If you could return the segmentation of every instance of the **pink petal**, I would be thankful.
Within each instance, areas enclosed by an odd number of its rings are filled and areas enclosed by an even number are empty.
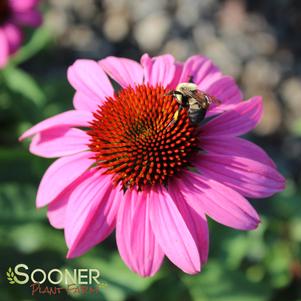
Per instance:
[[[11,23],[6,23],[8,24],[4,25],[3,30],[6,36],[8,42],[9,48],[9,53],[12,54],[16,52],[20,47],[22,42],[22,33],[20,29],[15,25]]]
[[[56,228],[61,229],[65,228],[66,218],[67,207],[70,197],[70,196],[73,191],[82,181],[86,175],[85,173],[84,173],[58,195],[48,206],[47,216],[51,225]]]
[[[40,132],[34,136],[30,145],[30,152],[36,155],[43,157],[50,158],[64,156],[68,155],[75,154],[82,151],[88,150],[89,136],[83,131],[75,128],[61,127],[56,127]]]
[[[141,62],[144,68],[145,78],[145,83],[148,83],[153,86],[162,85],[166,88],[173,80],[176,72],[175,59],[170,55],[162,55],[151,59],[148,55],[145,55],[141,58]]]
[[[42,16],[40,12],[36,9],[31,9],[33,10],[19,11],[14,11],[12,14],[12,19],[14,22],[15,23],[19,25],[24,25],[33,27],[37,27],[41,25],[42,23]]]
[[[186,273],[193,274],[200,271],[201,267],[200,257],[196,243],[174,201],[165,189],[158,188],[152,190],[149,202],[150,216],[151,225],[155,235],[155,237],[159,244],[162,250],[171,261]]]
[[[50,203],[48,207],[47,216],[51,225],[55,228],[59,229],[63,229],[65,226],[66,216],[66,212],[67,206],[72,189],[74,189],[73,185],[71,185],[72,187],[65,189],[54,201]]]
[[[200,135],[225,137],[223,136],[236,136],[244,134],[256,127],[259,122],[261,118],[263,113],[262,102],[262,98],[258,96],[250,99],[250,100],[242,102],[238,104],[232,109],[226,112],[211,120],[201,128]]]
[[[271,159],[262,148],[253,143],[241,138],[237,137],[226,137],[228,136],[222,138],[218,136],[217,137],[213,136],[200,136],[201,144],[201,149],[211,153],[211,152],[224,155],[236,156],[248,158],[256,158],[256,160],[264,164],[268,165],[272,167],[276,167],[275,163]]]
[[[260,221],[258,214],[245,198],[235,191],[217,182],[210,178],[202,176],[198,174],[190,172],[186,172],[182,174],[183,179],[181,184],[179,180],[178,182],[179,187],[189,205],[197,210],[203,210],[211,217],[218,222],[225,225],[236,229],[247,230],[255,229]]]
[[[11,7],[14,11],[22,11],[29,10],[37,6],[39,2],[39,0],[9,0],[9,3]]]
[[[227,155],[211,154],[202,154],[198,157],[198,161],[194,163],[205,177],[207,176],[232,188],[239,192],[245,196],[255,198],[262,198],[270,196],[284,189],[285,185],[285,179],[279,174],[277,170],[269,165],[266,165],[254,160],[247,158]]]
[[[138,63],[132,60],[125,58],[121,58],[110,56],[106,58],[99,61],[99,63],[103,70],[113,79],[124,88],[130,86],[134,87],[138,84],[143,84],[143,70],[142,66]]]
[[[164,257],[164,254],[155,239],[155,237],[151,228],[149,212],[149,202],[155,200],[150,200],[149,192],[138,192],[134,190],[126,192],[126,198],[121,201],[117,219],[116,230],[116,236],[119,252],[124,261],[129,267],[132,270],[142,276],[151,276],[157,272],[161,265]]]
[[[147,83],[150,81],[150,76],[153,64],[153,60],[152,59],[148,54],[143,54],[145,55],[142,55],[140,62],[143,67],[144,78],[144,82]]]
[[[86,252],[92,247],[104,240],[113,230],[115,226],[117,210],[124,194],[120,189],[120,187],[113,187],[111,177],[103,175],[100,170],[95,169],[87,172],[80,183],[75,188],[71,193],[68,204],[66,217],[65,232],[65,237],[69,250],[66,258],[72,258],[81,255]]]
[[[199,208],[194,208],[189,205],[184,198],[179,188],[178,180],[174,180],[168,184],[168,190],[171,196],[178,208],[193,238],[197,245],[200,256],[201,263],[204,264],[206,263],[208,258],[209,244],[209,235],[208,226],[206,218],[204,211]]]
[[[97,110],[102,103],[97,97],[93,97],[89,95],[83,93],[79,91],[77,91],[74,96],[73,101],[73,105],[76,110],[79,110],[93,112],[97,111]]]
[[[69,126],[71,127],[76,126],[88,127],[90,122],[93,120],[93,115],[89,112],[85,111],[81,111],[75,110],[77,111],[67,111],[49,118],[39,123],[28,130],[19,138],[20,141],[24,139],[39,133],[40,132],[56,127]]]
[[[192,56],[184,63],[183,70],[182,74],[180,78],[180,82],[188,82],[192,77],[192,81],[198,85],[207,78],[212,78],[213,75],[221,75],[221,73],[219,69],[212,63],[212,61],[205,57],[200,55],[195,55],[193,56]]]
[[[236,84],[233,78],[228,76],[220,76],[218,75],[211,78],[216,77],[218,79],[212,81],[207,86],[206,81],[201,82],[199,86],[200,90],[204,91],[210,95],[215,97],[221,101],[221,105],[215,106],[217,105],[211,104],[209,110],[206,116],[208,117],[224,111],[229,110],[232,106],[234,104],[241,102],[243,98],[242,94],[239,88]]]
[[[0,28],[0,68],[2,68],[7,64],[9,56],[9,46],[6,35],[5,34],[3,30],[3,29]]]
[[[36,203],[37,207],[42,207],[52,202],[58,195],[78,178],[93,164],[94,160],[90,158],[93,156],[89,151],[61,158],[52,163],[45,173],[40,183],[37,195]]]
[[[183,64],[178,62],[176,62],[175,65],[175,70],[174,77],[172,81],[169,85],[170,90],[171,89],[175,89],[178,84],[182,82],[183,81],[180,81],[183,70]]]
[[[85,95],[85,97],[78,98],[74,103],[76,105],[76,109],[82,110],[86,106],[85,102],[92,102],[87,106],[95,108],[96,100],[100,106],[106,99],[106,98],[114,95],[114,91],[112,86],[107,76],[103,70],[98,63],[92,60],[86,60],[82,59],[76,61],[73,65],[68,68],[67,76],[70,83],[75,89],[77,91],[81,93],[81,96]]]

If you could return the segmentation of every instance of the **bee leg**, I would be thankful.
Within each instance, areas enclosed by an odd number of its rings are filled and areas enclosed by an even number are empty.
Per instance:
[[[172,125],[173,124],[174,124],[178,121],[180,112],[183,108],[183,106],[181,105],[179,105],[178,109],[175,113],[173,117],[173,119],[168,125],[168,127]]]

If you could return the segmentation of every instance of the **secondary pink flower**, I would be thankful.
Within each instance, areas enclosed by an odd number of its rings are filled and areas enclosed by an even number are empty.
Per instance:
[[[40,25],[42,19],[40,14],[36,8],[40,0],[0,0],[0,68],[2,68],[7,64],[9,57],[13,54],[19,49],[22,42],[22,35],[21,26],[29,26],[36,27]]]
[[[33,137],[30,147],[32,153],[46,158],[59,157],[48,169],[42,179],[37,194],[37,207],[48,206],[48,219],[55,228],[64,228],[65,238],[69,249],[68,258],[79,256],[101,242],[116,229],[116,237],[119,253],[131,270],[143,276],[150,276],[157,272],[165,255],[184,272],[192,274],[199,272],[207,260],[209,239],[206,214],[220,223],[233,228],[243,230],[255,229],[259,222],[259,215],[244,197],[259,198],[267,197],[284,189],[284,179],[278,172],[274,163],[263,150],[254,144],[238,137],[255,128],[262,115],[262,99],[258,96],[242,102],[242,94],[232,78],[224,75],[207,58],[198,55],[190,57],[185,63],[177,62],[170,54],[151,58],[147,54],[142,56],[140,63],[124,58],[108,57],[98,62],[90,60],[78,60],[68,69],[68,80],[76,91],[73,103],[75,109],[57,115],[41,122],[24,133],[21,138]],[[191,124],[186,110],[181,111],[179,121],[168,127],[178,106],[177,100],[165,94],[179,83],[189,82],[190,78],[200,89],[222,101],[220,106],[211,106],[206,115],[210,120],[196,127]],[[109,78],[121,86],[120,92],[115,92]]]

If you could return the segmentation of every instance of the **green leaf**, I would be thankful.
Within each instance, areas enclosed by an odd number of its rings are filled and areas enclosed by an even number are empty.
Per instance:
[[[45,96],[38,84],[29,74],[18,68],[9,67],[3,70],[4,79],[7,85],[12,91],[16,92],[26,98],[32,101],[35,105],[40,106],[44,104],[46,100]]]
[[[17,65],[26,61],[35,55],[49,44],[52,38],[51,32],[50,32],[48,28],[44,26],[34,31],[34,33],[30,41],[21,48],[20,50],[14,57],[11,61],[11,64]]]
[[[183,276],[182,279],[189,289],[194,301],[243,301],[262,301],[269,300],[270,292],[270,288],[267,286],[263,286],[259,283],[253,283],[248,280],[243,273],[233,270],[229,270],[220,262],[213,260],[207,264],[202,272],[194,277],[186,275]]]
[[[158,279],[154,282],[152,284],[147,290],[145,290],[139,294],[139,300],[148,301],[158,300],[171,301],[191,301],[192,299],[189,293],[187,286],[180,280],[177,272],[168,271],[170,272],[165,275],[165,277]]]
[[[20,229],[25,229],[23,224],[36,221],[42,221],[45,217],[45,212],[42,210],[37,211],[34,204],[36,189],[33,185],[25,184],[19,185],[15,183],[1,183],[0,190],[0,223],[1,227],[8,226],[16,226],[20,224],[23,225]],[[11,228],[9,235],[10,238],[14,237],[11,235],[14,233]],[[14,273],[10,267],[8,270],[9,273]],[[2,244],[6,244],[6,242]]]
[[[96,268],[100,270],[101,276],[101,280],[107,283],[107,288],[102,289],[102,293],[107,300],[121,301],[125,300],[128,296],[142,292],[153,282],[158,279],[157,275],[151,278],[144,278],[140,277],[134,273],[129,270],[122,261],[118,253],[113,253],[112,255],[106,256],[107,254],[100,255],[98,254],[95,256],[90,254],[77,259],[76,262],[81,266],[87,268]]]

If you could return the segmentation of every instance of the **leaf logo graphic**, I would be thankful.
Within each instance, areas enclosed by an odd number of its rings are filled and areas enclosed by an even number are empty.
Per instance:
[[[7,278],[10,284],[14,284],[16,283],[15,280],[15,276],[14,272],[13,272],[11,267],[9,267],[7,273],[6,271]]]

